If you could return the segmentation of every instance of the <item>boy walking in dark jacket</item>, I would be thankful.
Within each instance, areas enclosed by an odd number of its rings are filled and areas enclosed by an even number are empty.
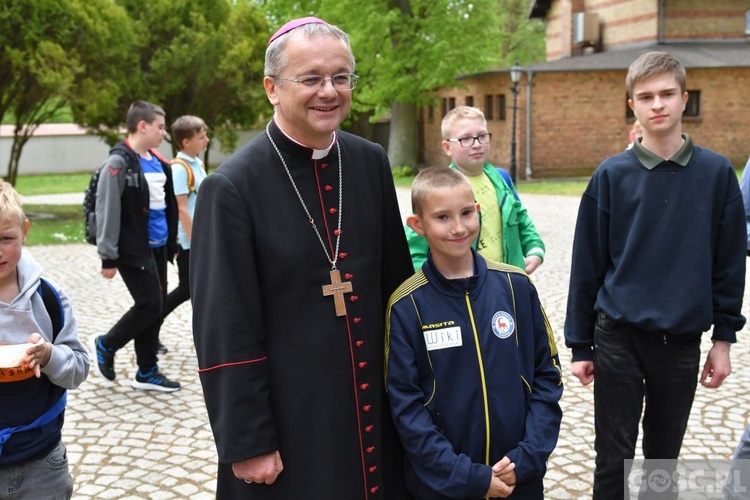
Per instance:
[[[547,460],[557,442],[562,413],[558,402],[563,390],[559,360],[554,337],[532,282],[520,268],[485,259],[471,247],[479,231],[478,210],[469,181],[457,170],[435,166],[419,173],[412,186],[413,215],[407,217],[407,225],[428,240],[430,252],[420,271],[403,283],[391,297],[387,313],[385,357],[386,386],[396,427],[405,449],[407,487],[419,500],[446,499],[474,499],[489,497],[538,500],[544,497],[543,479]]]
[[[96,357],[96,372],[108,382],[114,382],[116,376],[114,362],[115,352],[133,339],[138,367],[132,386],[139,389],[172,392],[180,389],[180,384],[170,380],[159,371],[157,354],[162,314],[167,292],[167,260],[176,253],[177,212],[170,165],[159,156],[156,149],[166,135],[164,109],[144,101],[135,101],[127,113],[128,138],[114,147],[106,160],[98,182],[96,199],[97,249],[102,262],[101,276],[111,280],[119,271],[135,303],[105,336],[91,336],[91,348]]]

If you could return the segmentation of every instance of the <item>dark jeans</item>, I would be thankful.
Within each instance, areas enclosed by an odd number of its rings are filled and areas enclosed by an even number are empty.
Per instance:
[[[180,249],[177,256],[177,262],[179,282],[177,287],[168,294],[166,300],[166,304],[163,313],[163,317],[167,316],[178,306],[186,301],[190,298],[189,277],[189,262],[190,250]]]
[[[695,393],[700,359],[700,331],[690,335],[672,335],[640,330],[629,325],[615,322],[600,314],[596,324],[594,358],[595,381],[594,385],[596,469],[594,479],[594,499],[610,500],[626,498],[626,474],[624,470],[624,460],[634,458],[639,423],[645,395],[645,411],[643,417],[643,454],[645,459],[676,459],[679,454]],[[677,498],[671,492],[658,498]]]
[[[104,337],[104,344],[108,347],[120,349],[133,339],[138,368],[144,373],[150,370],[158,361],[157,352],[159,331],[162,323],[162,310],[166,300],[167,280],[167,246],[152,249],[152,262],[147,266],[142,268],[125,265],[119,265],[118,270],[135,303],[121,318]]]

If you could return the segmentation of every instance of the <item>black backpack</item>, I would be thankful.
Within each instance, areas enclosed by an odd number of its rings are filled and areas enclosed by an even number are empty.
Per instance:
[[[99,176],[103,167],[98,167],[92,174],[89,184],[84,193],[83,207],[85,224],[85,241],[96,246],[96,217],[95,213],[96,203],[96,195]]]
[[[61,300],[58,292],[48,281],[43,278],[40,278],[40,283],[37,292],[41,297],[52,322],[53,330],[53,335],[52,342],[54,343],[55,339],[62,329],[64,325],[64,314]]]
[[[89,184],[84,193],[83,205],[85,230],[85,241],[93,245],[97,245],[97,237],[96,233],[97,229],[95,207],[96,209],[96,198],[98,181],[103,168],[107,166],[106,162],[105,164],[95,170],[92,174]],[[109,154],[118,154],[126,158],[125,153],[117,149],[113,149]],[[133,172],[128,161],[126,169],[126,175]]]

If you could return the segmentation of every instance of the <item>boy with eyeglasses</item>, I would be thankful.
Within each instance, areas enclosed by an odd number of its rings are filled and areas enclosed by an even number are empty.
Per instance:
[[[480,206],[480,232],[474,245],[475,249],[486,258],[516,266],[531,274],[541,265],[545,254],[545,246],[517,192],[508,174],[503,170],[494,166],[487,161],[491,150],[491,135],[488,131],[485,116],[477,107],[460,106],[447,113],[442,122],[441,128],[443,150],[452,160],[450,167],[458,170],[469,179],[477,202]],[[424,237],[419,235],[409,227],[405,226],[406,233],[415,272],[419,270],[427,258],[428,244]]]

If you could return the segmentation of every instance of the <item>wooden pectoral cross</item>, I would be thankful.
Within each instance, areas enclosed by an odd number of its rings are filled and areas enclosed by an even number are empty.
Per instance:
[[[351,282],[341,282],[340,272],[337,270],[333,270],[330,272],[331,284],[322,286],[323,295],[328,296],[333,295],[335,304],[336,316],[346,316],[346,307],[343,294],[352,292],[353,290]]]

